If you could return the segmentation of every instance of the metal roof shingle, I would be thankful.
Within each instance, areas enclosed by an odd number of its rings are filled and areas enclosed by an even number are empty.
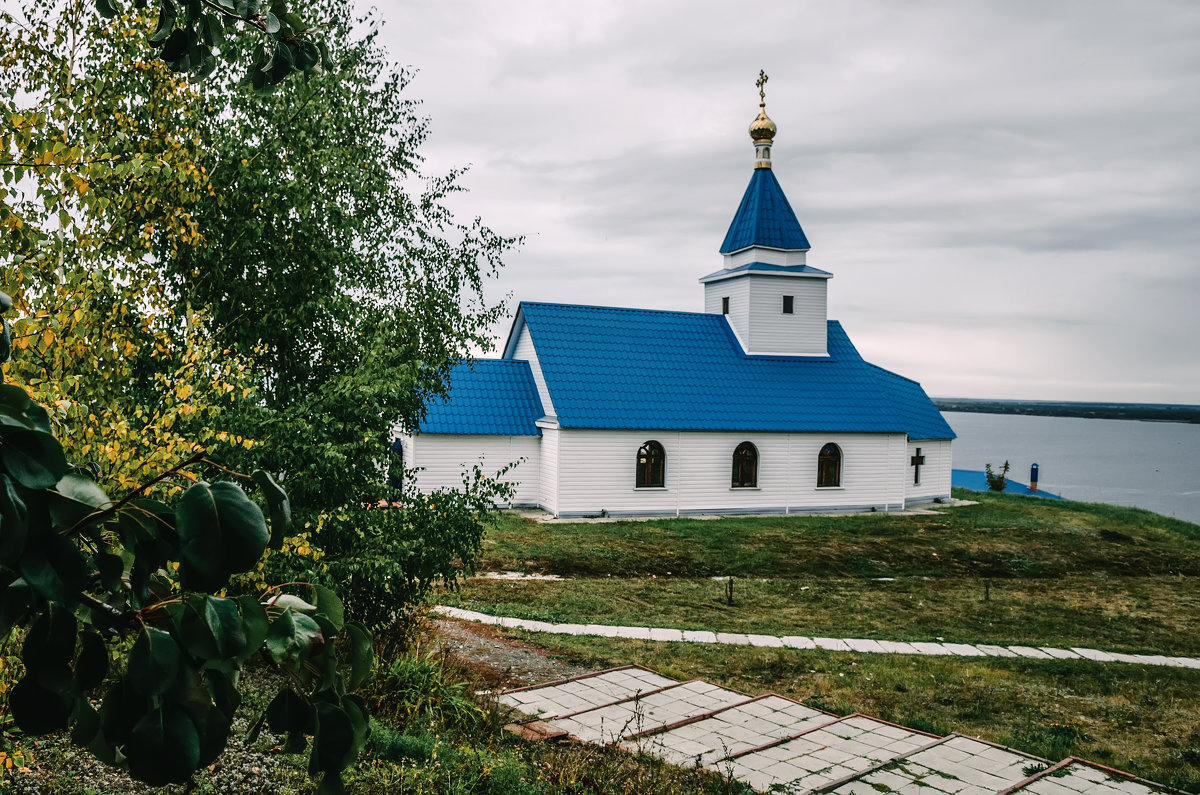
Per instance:
[[[519,307],[533,340],[560,427],[623,429],[850,432],[906,433],[913,439],[955,438],[953,432],[918,384],[863,361],[837,321],[828,322],[828,357],[746,356],[722,315],[525,302]]]
[[[448,399],[429,401],[425,418],[418,424],[421,433],[504,435],[541,435],[535,423],[544,413],[529,363],[522,360],[477,359],[464,361],[452,369],[449,376],[450,393]]]
[[[810,244],[776,177],[770,168],[754,170],[748,186],[720,249],[720,254],[727,254],[752,246],[761,246],[779,249],[810,249]]]

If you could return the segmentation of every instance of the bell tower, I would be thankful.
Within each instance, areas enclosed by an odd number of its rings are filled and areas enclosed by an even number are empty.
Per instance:
[[[768,76],[762,70],[756,83],[760,96],[759,113],[748,129],[756,152],[752,177],[720,249],[725,267],[700,279],[705,286],[705,312],[725,315],[747,355],[827,356],[827,282],[833,275],[808,265],[806,259],[811,246],[772,169],[771,148],[778,128],[765,111],[765,88]]]

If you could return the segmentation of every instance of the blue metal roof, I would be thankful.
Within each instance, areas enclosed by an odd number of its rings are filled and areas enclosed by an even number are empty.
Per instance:
[[[953,432],[918,384],[863,361],[837,321],[828,322],[828,357],[746,356],[722,315],[522,302],[519,311],[529,331],[561,427],[621,429],[853,432],[903,432],[915,439],[954,438]]]
[[[752,246],[761,246],[779,249],[809,249],[810,245],[798,220],[771,169],[755,169],[719,252],[727,254]]]
[[[450,394],[447,400],[431,400],[426,407],[426,417],[418,424],[421,433],[504,435],[541,435],[535,423],[544,413],[529,363],[522,360],[477,359],[462,362],[451,370],[449,377]]]
[[[702,277],[699,281],[704,282],[713,282],[750,272],[821,276],[833,276],[829,272],[807,265],[780,265],[757,262],[753,262],[733,268],[723,269]]]
[[[989,491],[985,471],[952,469],[951,478],[951,485],[976,491]],[[1027,486],[1010,479],[1006,479],[1005,493],[1048,498],[1056,500],[1065,499],[1059,495],[1044,491],[1033,491]]]

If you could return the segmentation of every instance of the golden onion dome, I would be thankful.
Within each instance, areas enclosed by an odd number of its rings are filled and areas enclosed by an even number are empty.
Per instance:
[[[777,132],[777,126],[767,115],[765,111],[765,103],[760,103],[760,110],[757,118],[753,121],[749,127],[749,134],[753,141],[771,141]]]
[[[755,85],[759,88],[760,98],[760,109],[757,117],[748,128],[752,140],[756,142],[765,141],[770,142],[778,131],[775,124],[767,115],[765,109],[765,85],[769,78],[762,69]]]

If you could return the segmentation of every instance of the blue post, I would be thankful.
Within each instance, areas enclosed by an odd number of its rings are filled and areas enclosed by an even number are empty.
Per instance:
[[[1030,490],[1037,493],[1038,487],[1039,465],[1036,463],[1031,464],[1030,477]]]

